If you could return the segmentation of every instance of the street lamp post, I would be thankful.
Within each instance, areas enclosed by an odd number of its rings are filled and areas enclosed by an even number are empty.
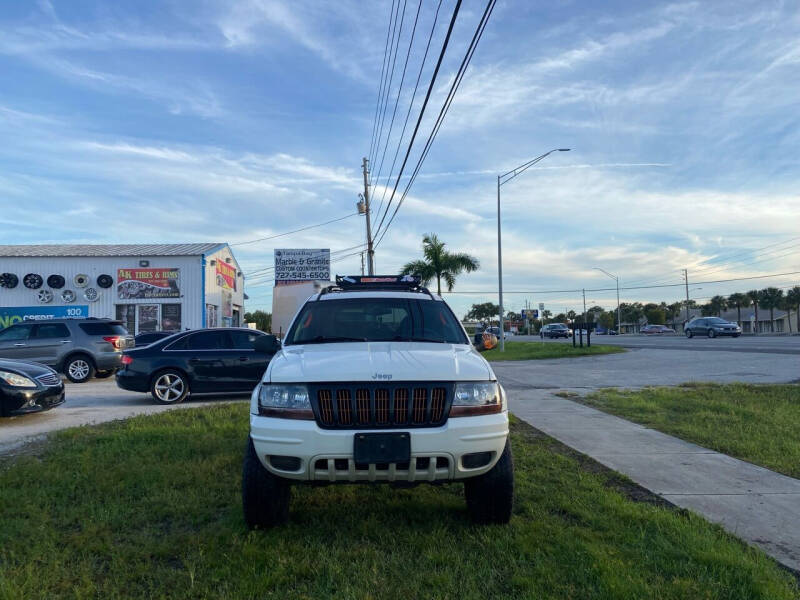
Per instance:
[[[611,274],[603,269],[598,267],[594,267],[595,270],[599,270],[611,278],[615,280],[616,284],[617,302],[617,317],[618,323],[617,327],[618,329],[617,333],[620,333],[621,323],[620,303],[619,290],[619,277]]]
[[[517,176],[532,166],[556,151],[562,152],[571,150],[564,148],[559,149],[554,149],[527,162],[497,177],[497,225],[498,233],[497,237],[498,243],[498,272],[499,294],[499,341],[500,351],[504,352],[505,347],[504,340],[503,301],[502,253],[501,236],[501,214],[500,191],[501,186]]]

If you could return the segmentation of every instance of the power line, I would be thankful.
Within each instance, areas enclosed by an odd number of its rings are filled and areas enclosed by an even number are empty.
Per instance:
[[[346,219],[357,215],[360,213],[352,213],[347,215],[330,220],[325,222],[312,225],[286,232],[270,236],[247,241],[228,244],[231,246],[238,246],[250,244],[286,236],[295,233],[319,227]]]
[[[389,35],[392,29],[393,16],[395,12],[395,0],[392,0],[392,6],[390,12],[390,19],[387,31],[381,73],[381,77],[376,104],[375,114],[373,120],[373,127],[371,137],[370,148],[368,156],[372,157],[372,152],[374,147],[378,118],[380,102],[383,94],[383,88],[386,65],[387,65],[387,57],[389,45]]]
[[[491,16],[496,0],[488,0],[485,10],[455,77],[435,124],[419,158],[416,166],[389,221],[381,234],[376,246],[380,244],[415,180],[428,154],[459,88],[471,60]]]
[[[415,127],[408,145],[406,153],[395,183],[393,190],[381,221],[375,232],[379,231],[384,219],[390,207],[409,157],[426,108],[431,95],[454,27],[462,1],[463,0],[457,0],[448,28],[446,36],[430,81]]]
[[[393,158],[389,173],[386,180],[387,184],[383,186],[383,191],[377,212],[379,215],[386,196],[388,185],[392,177],[398,156],[413,107],[420,81],[438,20],[438,16],[441,8],[442,0],[439,0],[435,13],[428,40],[425,49],[409,104],[403,126]]]
[[[504,293],[517,294],[532,294],[571,293],[579,293],[583,291],[592,292],[614,291],[617,288],[583,288],[559,290],[544,290],[504,291]],[[761,279],[800,274],[800,271],[788,272],[756,276],[735,278],[707,281],[692,281],[691,285],[701,285]],[[625,290],[652,289],[684,286],[683,282],[680,283],[660,285],[619,287],[620,291]],[[457,294],[482,295],[490,295],[497,292],[490,290],[484,291],[451,291],[442,293]]]

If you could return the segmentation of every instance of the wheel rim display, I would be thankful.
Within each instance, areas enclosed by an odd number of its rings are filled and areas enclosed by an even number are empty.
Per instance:
[[[62,292],[61,295],[62,301],[66,303],[71,303],[75,301],[76,295],[74,291],[67,289]]]
[[[39,302],[44,304],[49,303],[53,300],[53,293],[49,290],[39,290],[37,294],[37,298]]]
[[[159,399],[164,402],[173,402],[179,398],[183,393],[184,389],[184,384],[182,380],[179,376],[172,374],[163,374],[156,381],[154,388],[156,394]]]

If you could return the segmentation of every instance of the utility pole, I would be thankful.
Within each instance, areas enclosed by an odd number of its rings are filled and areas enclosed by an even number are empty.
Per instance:
[[[686,294],[686,322],[690,321],[689,320],[689,301],[690,303],[689,294],[688,273],[688,269],[684,269],[685,286]]]
[[[584,329],[586,325],[586,306],[585,289],[582,289],[583,299],[583,321],[584,325]]]
[[[373,241],[371,227],[371,216],[368,179],[368,161],[365,156],[363,159],[362,165],[364,184],[364,198],[366,222],[366,229],[368,249],[367,250],[367,259],[368,273],[370,276],[374,276],[374,254]]]
[[[365,274],[365,254],[363,251],[360,253],[361,263],[361,275],[364,276]]]

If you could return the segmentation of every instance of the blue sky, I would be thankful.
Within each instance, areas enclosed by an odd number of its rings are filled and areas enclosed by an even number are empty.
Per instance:
[[[683,267],[697,281],[800,270],[798,168],[800,164],[800,14],[797,3],[732,1],[656,3],[500,0],[442,129],[418,179],[377,252],[378,271],[391,272],[418,256],[422,234],[435,230],[454,250],[467,251],[481,259],[481,271],[458,279],[457,294],[447,297],[460,314],[473,302],[496,299],[495,175],[552,148],[569,146],[503,188],[505,288],[511,291],[599,288],[613,283],[592,266],[620,274],[623,284],[680,282]],[[194,1],[190,2],[70,2],[4,2],[0,6],[0,215],[4,243],[224,241],[235,244],[351,214],[360,188],[360,161],[369,149],[391,2]],[[320,229],[233,249],[246,272],[272,265],[274,247],[326,247],[340,251],[364,242],[363,218],[353,217]],[[481,14],[484,2],[465,0],[429,111],[435,114]],[[424,0],[397,119],[404,115],[437,3]],[[698,298],[771,284],[781,287],[798,284],[798,275],[730,284],[706,284],[691,294]],[[505,306],[518,310],[526,298],[559,310],[579,307],[580,294],[509,294]],[[675,300],[682,296],[681,287],[623,292],[623,300]],[[270,283],[253,278],[247,288],[251,308],[270,307]],[[455,1],[443,0],[432,48],[439,49]],[[398,72],[418,3],[407,1]],[[344,250],[333,271],[358,272],[361,260]],[[614,292],[591,292],[586,300],[611,307]],[[390,158],[397,143],[398,125],[388,145]],[[432,62],[429,58],[421,81],[429,81]],[[372,191],[380,199],[386,177]],[[432,121],[424,120],[421,130],[426,136]]]

